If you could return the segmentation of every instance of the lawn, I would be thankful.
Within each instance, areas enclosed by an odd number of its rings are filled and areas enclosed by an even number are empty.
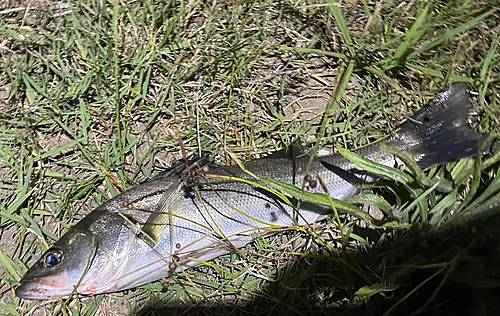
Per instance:
[[[23,301],[13,294],[24,272],[71,226],[103,202],[129,188],[137,186],[182,158],[181,143],[188,155],[203,155],[222,165],[262,158],[297,141],[312,153],[320,149],[331,154],[367,146],[396,131],[399,124],[454,82],[466,82],[472,94],[471,127],[495,139],[500,130],[500,12],[497,1],[371,1],[365,0],[285,1],[162,1],[29,0],[0,1],[0,313],[6,315],[155,315],[172,314],[341,315],[458,314],[489,315],[499,310],[500,278],[500,217],[499,154],[487,154],[419,172],[408,172],[411,189],[390,175],[371,189],[379,198],[356,200],[356,206],[393,222],[383,227],[343,214],[301,230],[289,230],[257,240],[242,250],[243,255],[234,252],[169,279],[142,286],[132,291],[58,302]],[[434,180],[447,178],[451,190],[441,190]],[[390,212],[380,213],[388,204]]]

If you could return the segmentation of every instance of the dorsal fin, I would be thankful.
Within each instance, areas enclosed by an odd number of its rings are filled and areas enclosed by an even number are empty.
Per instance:
[[[295,141],[291,143],[288,147],[275,152],[266,157],[267,158],[289,158],[293,159],[304,155],[305,154],[305,150],[303,146],[301,144],[299,140],[295,140]]]
[[[150,181],[156,180],[168,177],[185,175],[187,172],[186,167],[186,163],[183,159],[174,164],[169,168],[161,172],[157,175],[149,180]],[[189,170],[202,168],[206,165],[209,165],[209,160],[207,156],[194,156],[189,158],[188,162]]]

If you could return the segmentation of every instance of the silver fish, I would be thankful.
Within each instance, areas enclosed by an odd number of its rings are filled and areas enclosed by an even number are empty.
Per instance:
[[[98,207],[61,237],[25,274],[16,290],[16,296],[26,299],[47,299],[66,298],[73,292],[86,296],[125,290],[145,284],[184,270],[227,253],[252,241],[253,237],[272,228],[302,225],[324,219],[330,211],[325,207],[302,201],[299,217],[297,211],[264,188],[228,178],[234,177],[262,184],[236,166],[210,168],[209,174],[220,176],[207,178],[198,172],[191,172],[183,175],[172,171],[166,172],[139,186],[122,193]],[[465,84],[458,83],[442,93],[428,105],[403,124],[399,133],[386,140],[385,144],[395,147],[409,154],[423,167],[454,161],[476,153],[485,137],[472,131],[467,123],[470,100]],[[305,179],[310,192],[325,192],[317,182],[320,175],[331,196],[342,200],[359,192],[359,186],[355,180],[369,181],[373,178],[348,178],[340,171],[356,170],[356,165],[339,155],[314,158],[308,176],[303,172],[310,158],[265,158],[246,163],[244,167],[259,178],[266,177],[301,186]],[[386,165],[394,165],[395,159],[392,155],[382,152],[375,145],[358,151],[362,156]]]

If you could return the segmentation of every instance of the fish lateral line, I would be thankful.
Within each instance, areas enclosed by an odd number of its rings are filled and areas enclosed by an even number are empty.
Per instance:
[[[241,211],[237,208],[233,206],[222,197],[219,193],[208,181],[207,183],[210,187],[212,191],[213,192],[220,198],[222,202],[228,206],[233,210],[249,218],[258,223],[266,225],[270,227],[278,227],[280,226],[264,222]],[[250,182],[251,184],[259,187],[269,191],[273,193],[273,192],[266,188],[260,185]],[[232,179],[237,179],[248,184],[249,181],[248,181],[244,179],[234,178]]]
[[[276,191],[254,182],[241,178],[229,176],[206,174],[205,176],[208,178],[216,178],[225,180],[236,181],[251,185],[264,190],[276,196],[289,206],[293,208],[294,206],[285,194]],[[265,182],[266,178],[257,178],[258,180],[263,181]],[[274,225],[270,224],[268,224],[272,226]]]

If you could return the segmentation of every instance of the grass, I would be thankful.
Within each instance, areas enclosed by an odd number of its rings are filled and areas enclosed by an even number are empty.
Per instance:
[[[333,152],[365,146],[392,132],[401,121],[454,81],[466,81],[475,94],[476,114],[470,118],[480,131],[498,136],[500,73],[498,42],[499,13],[494,1],[390,1],[373,3],[365,1],[231,1],[103,2],[90,0],[55,3],[22,2],[0,11],[1,56],[0,91],[0,211],[1,313],[8,315],[37,314],[103,315],[113,310],[121,314],[150,314],[166,308],[170,314],[190,313],[221,314],[247,313],[258,314],[396,314],[406,312],[425,314],[469,310],[483,316],[496,309],[499,270],[495,268],[498,250],[498,156],[477,160],[467,160],[423,172],[417,169],[398,178],[399,173],[389,170],[389,180],[378,184],[383,194],[356,198],[355,202],[380,207],[391,224],[376,229],[346,215],[306,228],[260,239],[242,251],[249,261],[234,253],[188,271],[189,278],[181,276],[172,281],[159,281],[127,294],[100,295],[88,300],[63,303],[23,302],[12,293],[24,272],[64,231],[105,200],[145,180],[182,157],[176,137],[181,137],[188,154],[209,155],[220,164],[231,164],[230,150],[243,160],[256,159],[298,140],[310,143],[313,152],[323,147]],[[449,179],[451,190],[440,190],[438,178]]]

